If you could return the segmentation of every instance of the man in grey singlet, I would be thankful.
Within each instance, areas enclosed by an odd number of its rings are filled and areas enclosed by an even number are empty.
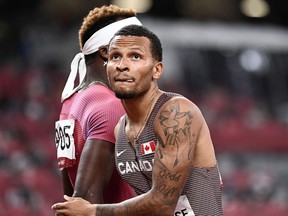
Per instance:
[[[116,33],[109,45],[107,72],[110,86],[118,98],[120,98],[127,114],[121,119],[115,129],[116,145],[115,153],[116,167],[121,175],[135,190],[138,196],[120,203],[103,205],[92,204],[80,198],[65,197],[66,202],[53,204],[52,208],[56,211],[56,215],[99,215],[103,216],[160,215],[166,216],[173,215],[177,216],[184,215],[190,216],[201,215],[219,216],[223,215],[222,198],[222,184],[214,149],[207,124],[200,110],[193,102],[179,94],[166,92],[159,89],[157,82],[163,72],[161,42],[155,34],[143,26],[132,25],[123,28]]]

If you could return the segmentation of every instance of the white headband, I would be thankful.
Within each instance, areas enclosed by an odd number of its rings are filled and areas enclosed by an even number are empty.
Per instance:
[[[71,70],[62,93],[61,102],[68,98],[72,95],[81,87],[84,82],[84,79],[86,75],[86,71],[87,71],[85,62],[84,55],[88,55],[97,52],[99,48],[104,45],[108,45],[109,42],[117,31],[126,26],[134,24],[137,25],[142,25],[140,21],[135,17],[130,17],[110,24],[100,29],[93,34],[85,43],[83,47],[82,52],[77,54],[74,58],[71,64]],[[74,83],[77,75],[77,71],[79,75],[79,85],[74,88]]]

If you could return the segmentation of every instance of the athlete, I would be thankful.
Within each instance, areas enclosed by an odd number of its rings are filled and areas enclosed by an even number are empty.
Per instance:
[[[116,33],[109,45],[109,55],[107,69],[109,83],[116,96],[120,98],[125,109],[126,113],[120,120],[115,129],[116,143],[116,165],[123,178],[131,184],[138,196],[117,204],[91,204],[83,199],[64,196],[66,202],[53,204],[52,209],[56,210],[56,215],[75,215],[128,216],[159,215],[163,216],[176,215],[219,216],[223,215],[222,198],[222,185],[216,157],[208,126],[200,110],[193,102],[181,95],[174,93],[161,91],[158,87],[157,81],[163,73],[161,42],[155,34],[143,26],[132,25],[123,28]]]
[[[71,71],[62,94],[62,108],[59,121],[55,123],[56,131],[56,139],[58,166],[61,171],[64,194],[75,197],[81,197],[92,203],[114,203],[122,201],[135,196],[135,192],[120,176],[116,169],[114,159],[115,144],[114,129],[121,116],[125,113],[121,102],[109,88],[106,73],[107,51],[107,46],[114,33],[124,26],[132,24],[142,25],[136,17],[136,10],[125,8],[120,8],[114,5],[93,8],[85,18],[79,32],[79,36],[80,48],[82,52],[76,55],[71,64]],[[74,82],[78,82],[78,86],[74,87]]]

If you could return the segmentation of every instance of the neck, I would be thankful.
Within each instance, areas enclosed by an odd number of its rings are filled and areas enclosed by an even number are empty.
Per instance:
[[[130,106],[133,108],[130,113],[128,108],[128,110],[126,110],[127,116],[126,115],[127,121],[126,130],[126,134],[131,144],[135,147],[137,141],[139,137],[147,122],[158,96],[159,90],[155,87],[151,94],[146,94],[146,97],[140,101],[134,101],[134,106]]]
[[[103,84],[108,87],[108,83],[106,75],[106,67],[105,67],[102,65],[97,64],[97,61],[95,61],[95,62],[87,66],[87,72],[85,80],[85,87],[86,87],[92,83],[98,81],[98,82]]]
[[[87,76],[85,81],[80,89],[80,90],[84,90],[90,87],[90,86],[98,84],[98,85],[102,85],[108,88],[109,88],[107,80],[104,79],[100,77],[96,76]]]
[[[151,91],[143,96],[131,99],[122,100],[123,105],[126,111],[129,123],[134,124],[142,124],[145,120],[145,119],[150,113],[158,97],[158,93],[160,92],[157,86],[155,86]]]

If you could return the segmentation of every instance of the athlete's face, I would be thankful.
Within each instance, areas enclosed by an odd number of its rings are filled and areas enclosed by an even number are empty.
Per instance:
[[[111,42],[109,47],[108,54],[108,61],[107,70],[108,80],[110,85],[112,89],[115,93],[118,98],[123,99],[127,99],[132,98],[136,96],[145,94],[151,87],[151,84],[154,79],[155,70],[157,70],[157,66],[158,62],[152,57],[149,39],[145,37],[125,36],[116,36]]]

